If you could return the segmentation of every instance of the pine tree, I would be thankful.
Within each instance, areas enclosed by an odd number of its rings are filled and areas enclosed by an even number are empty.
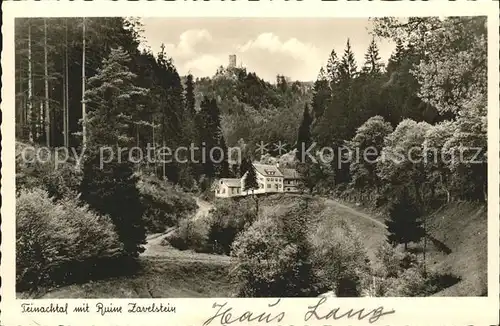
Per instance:
[[[243,157],[241,161],[240,167],[239,170],[241,178],[250,168],[251,164],[251,163],[246,157]]]
[[[202,146],[206,148],[203,169],[203,173],[208,177],[226,177],[229,173],[229,166],[227,154],[227,148],[220,124],[220,112],[216,100],[205,96],[204,97],[200,105],[200,110],[196,116]],[[212,152],[212,157],[209,156],[210,152]]]
[[[321,117],[328,106],[331,95],[331,91],[328,79],[327,79],[324,68],[322,67],[319,72],[317,79],[314,84],[313,90],[312,109],[312,113],[314,114],[314,118],[317,119]]]
[[[347,41],[346,48],[343,55],[339,65],[339,77],[340,81],[344,82],[349,81],[353,79],[357,76],[357,66],[352,49],[350,43],[349,38]]]
[[[28,100],[27,121],[29,130],[28,135],[29,140],[32,141],[34,140],[35,134],[33,126],[35,122],[34,122],[33,93],[33,66],[32,43],[32,37],[31,30],[32,28],[31,19],[28,19],[28,78]]]
[[[391,245],[404,244],[406,250],[409,242],[415,242],[420,240],[425,235],[420,218],[420,210],[405,190],[389,210],[389,217],[385,222],[388,232],[387,240]]]
[[[252,190],[252,195],[255,189],[259,189],[259,185],[258,185],[256,172],[255,168],[253,164],[250,164],[247,172],[244,179],[244,185],[243,189],[248,195],[248,191]]]
[[[303,117],[301,124],[298,129],[297,144],[297,158],[301,163],[306,158],[304,153],[310,145],[311,141],[311,132],[310,128],[313,121],[312,117],[309,111],[307,103],[304,108]]]
[[[116,226],[118,234],[128,255],[135,256],[144,249],[140,246],[145,242],[145,232],[142,218],[143,208],[139,198],[139,192],[135,185],[137,180],[134,176],[133,164],[129,161],[127,152],[122,153],[117,150],[121,147],[127,147],[133,143],[133,126],[131,117],[137,106],[136,98],[146,95],[146,90],[135,86],[133,81],[136,76],[127,68],[131,58],[122,48],[112,50],[108,58],[103,61],[103,68],[99,70],[97,74],[89,79],[89,86],[85,94],[85,98],[89,109],[85,123],[88,133],[81,188],[82,198],[95,210],[110,217]],[[112,147],[114,156],[110,163],[102,163],[105,158],[101,157],[100,150],[104,146]],[[119,152],[122,156],[118,157]]]
[[[44,120],[45,127],[45,131],[46,145],[47,147],[51,146],[51,115],[49,103],[49,86],[48,63],[48,56],[47,33],[47,19],[45,18],[43,19],[44,27],[44,76],[45,110],[45,122]]]
[[[337,56],[337,55],[334,49],[332,49],[332,50],[329,57],[327,62],[326,69],[327,78],[331,85],[337,83],[338,79],[339,69],[339,62]]]
[[[391,55],[388,61],[387,70],[389,74],[398,69],[398,68],[401,64],[404,57],[405,49],[402,42],[400,38],[398,38],[396,42],[396,47],[394,51]]]
[[[165,50],[165,46],[162,44],[160,53],[158,54],[157,63],[159,67],[158,76],[158,95],[160,99],[159,119],[161,127],[161,142],[166,146],[172,148],[176,148],[184,143],[186,139],[183,121],[185,110],[183,95],[183,89],[179,74],[173,64],[172,59],[167,57]],[[163,161],[162,167],[164,176],[174,183],[178,183],[179,179],[179,175],[180,167],[174,162],[168,163]]]
[[[193,76],[190,72],[187,76],[186,81],[185,92],[186,106],[187,112],[191,118],[195,118],[194,117],[196,113],[195,108],[195,102],[194,85]]]
[[[372,74],[370,75],[381,73],[381,68],[382,70],[383,64],[381,63],[381,59],[380,57],[378,48],[374,38],[373,38],[369,46],[365,55],[365,62],[362,68],[362,72],[366,74]]]
[[[82,97],[81,101],[82,105],[82,144],[85,149],[87,141],[87,129],[86,131],[87,126],[86,122],[87,116],[85,96],[86,88],[86,19],[87,18],[83,17],[82,26],[82,76],[82,80],[81,84],[82,88]]]

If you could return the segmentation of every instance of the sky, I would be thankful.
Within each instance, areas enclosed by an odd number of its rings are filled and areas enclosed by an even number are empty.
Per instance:
[[[213,18],[142,18],[143,28],[143,47],[149,47],[155,55],[160,49],[161,43],[165,44],[167,55],[172,57],[175,65],[182,76],[190,72],[196,77],[213,76],[220,65],[227,66],[230,54],[237,55],[237,65],[242,64],[250,72],[256,72],[259,77],[271,82],[276,81],[276,75],[281,74],[291,78],[292,80],[311,81],[315,80],[321,67],[325,65],[332,48],[341,56],[349,39],[359,67],[364,63],[364,54],[372,38],[370,32],[372,24],[365,18]],[[382,60],[386,62],[394,47],[389,41],[377,39]]]

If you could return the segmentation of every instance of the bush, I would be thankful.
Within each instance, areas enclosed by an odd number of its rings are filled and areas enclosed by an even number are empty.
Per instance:
[[[208,230],[208,226],[206,222],[201,219],[195,220],[188,219],[180,220],[179,226],[176,230],[164,239],[173,247],[180,250],[186,250],[191,249],[197,252],[208,252],[210,251],[207,245]]]
[[[334,290],[337,297],[359,297],[370,280],[371,269],[370,268],[370,262],[359,236],[343,221],[339,222],[331,218],[322,220],[311,237],[313,252],[312,258],[315,273],[317,278],[321,280],[322,287]]]
[[[197,209],[196,201],[189,195],[177,190],[171,185],[164,181],[162,181],[153,175],[137,174],[138,179],[137,187],[140,193],[140,199],[145,209],[143,216],[147,230],[153,233],[160,232],[164,232],[166,228],[176,225],[183,219],[187,217]]]
[[[220,254],[230,254],[231,246],[238,233],[249,227],[252,222],[256,219],[255,208],[255,203],[250,199],[242,199],[238,201],[225,200],[216,202],[215,207],[212,211],[208,220],[209,226],[208,239],[208,243],[212,248],[212,252]]]
[[[73,274],[77,273],[76,266],[79,270],[83,266],[94,265],[96,261],[120,257],[123,253],[123,246],[120,242],[110,219],[105,216],[99,216],[89,210],[87,206],[81,206],[77,199],[64,199],[56,203],[49,196],[47,191],[37,188],[30,190],[21,190],[16,201],[16,266],[17,270],[16,283],[19,291],[32,289],[55,282],[71,282]]]
[[[378,249],[377,256],[379,265],[376,272],[377,276],[376,292],[376,296],[414,297],[417,296],[428,296],[438,292],[458,282],[460,279],[452,275],[446,274],[440,274],[433,271],[426,272],[415,254],[404,251],[402,244],[395,248],[386,243]]]
[[[387,291],[385,292],[385,296],[394,297],[404,297],[427,296],[433,293],[433,287],[428,283],[427,278],[423,271],[422,267],[416,266],[417,267],[412,267],[405,270],[396,278],[390,278],[387,287]]]
[[[407,269],[413,267],[417,266],[418,260],[416,255],[403,250],[403,246],[401,245],[394,247],[387,243],[383,243],[382,247],[379,247],[376,253],[376,256],[379,261],[378,272],[379,276],[384,277],[397,277]]]
[[[27,145],[20,143],[16,143],[16,187],[18,190],[23,188],[30,189],[35,187],[42,188],[48,191],[49,196],[57,200],[61,199],[69,195],[70,196],[78,191],[82,176],[75,163],[70,163],[66,162],[60,164],[56,167],[53,159],[52,154],[41,152],[39,159],[36,158],[34,150],[27,150]],[[22,154],[24,150],[24,158]]]
[[[310,260],[310,246],[305,236],[306,231],[302,222],[301,212],[290,212],[284,216],[280,217],[275,216],[260,219],[253,223],[250,228],[238,235],[233,245],[232,255],[237,258],[234,261],[234,277],[240,285],[239,295],[247,297],[316,296],[325,289],[318,288]]]

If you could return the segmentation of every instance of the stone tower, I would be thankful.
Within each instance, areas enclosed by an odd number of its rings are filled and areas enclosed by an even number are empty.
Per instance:
[[[233,55],[229,55],[229,63],[228,68],[235,68],[236,66],[236,55],[232,54]]]

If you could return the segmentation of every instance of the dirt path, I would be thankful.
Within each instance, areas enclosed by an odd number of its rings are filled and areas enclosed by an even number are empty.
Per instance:
[[[146,237],[146,243],[144,246],[145,250],[140,256],[147,257],[171,257],[171,259],[176,260],[183,259],[178,257],[183,257],[186,255],[176,255],[175,252],[179,250],[166,246],[162,245],[162,241],[170,233],[175,231],[175,227],[171,227],[164,232],[160,233],[151,234]],[[197,211],[193,214],[192,219],[195,220],[209,214],[210,209],[214,206],[212,204],[196,197],[195,199],[198,206]],[[193,256],[187,260],[197,260],[197,255],[193,255]],[[202,258],[199,259],[203,260]]]
[[[201,217],[208,215],[209,211],[213,208],[213,205],[212,204],[197,197],[195,199],[198,206],[198,209],[194,215],[193,218],[195,220]]]

